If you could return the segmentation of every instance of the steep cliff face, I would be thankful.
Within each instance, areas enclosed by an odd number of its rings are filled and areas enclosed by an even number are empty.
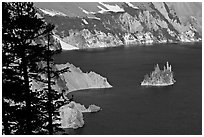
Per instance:
[[[63,8],[62,13],[60,12],[60,8],[55,9],[59,12],[54,12],[55,8],[52,4],[52,12],[49,10],[39,3],[36,3],[40,14],[44,17],[47,22],[56,24],[55,35],[59,36],[62,41],[80,49],[87,48],[106,47],[110,47],[122,45],[133,44],[145,44],[175,42],[191,42],[200,41],[202,37],[202,16],[201,12],[202,8],[202,3],[182,3],[148,2],[129,2],[105,3],[99,2],[101,3],[91,3],[91,7],[89,3],[82,3],[87,6],[82,6],[81,3],[75,3],[74,5],[70,3],[64,3],[69,7],[70,5],[75,7],[75,9],[72,7],[69,13]],[[182,13],[185,11],[187,13]]]
[[[56,69],[59,70],[66,69],[64,68],[69,68],[69,69],[59,76],[58,82],[62,83],[61,81],[67,85],[64,86],[68,87],[68,92],[72,92],[72,91],[84,89],[97,88],[111,88],[112,86],[108,83],[107,79],[94,72],[90,71],[89,73],[83,73],[80,68],[75,67],[73,64],[67,63],[65,64],[60,64],[56,65]]]
[[[81,71],[81,69],[76,67],[72,64],[68,63],[64,64],[60,64],[52,65],[52,69],[55,71],[60,71],[60,74],[56,76],[54,80],[52,81],[56,84],[52,85],[52,87],[54,90],[59,92],[60,94],[64,89],[66,92],[66,93],[78,90],[96,88],[111,88],[112,86],[108,83],[107,79],[94,72],[85,73]],[[32,83],[31,85],[32,91],[39,90],[41,90],[46,87],[46,83],[44,83],[41,81],[43,80],[39,81],[32,79]],[[41,79],[42,79],[45,81],[47,80],[47,76],[42,74],[40,74]],[[46,66],[46,63],[40,62],[39,65],[42,69],[43,68]]]

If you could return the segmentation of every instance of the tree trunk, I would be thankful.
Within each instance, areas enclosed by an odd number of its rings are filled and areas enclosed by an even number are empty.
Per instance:
[[[47,57],[47,68],[48,82],[48,112],[49,116],[48,120],[49,124],[48,126],[49,130],[49,134],[52,135],[53,133],[52,118],[52,106],[51,102],[52,104],[51,91],[51,83],[50,68],[50,55],[49,51],[50,53],[49,49],[50,35],[48,32],[48,42]]]
[[[22,52],[22,61],[23,69],[24,85],[25,89],[26,101],[26,114],[27,112],[26,116],[27,114],[26,121],[26,127],[27,125],[26,129],[27,127],[26,131],[26,134],[30,134],[28,135],[32,134],[31,121],[31,98],[30,94],[29,81],[27,66],[27,62],[25,54],[25,50],[23,51]]]

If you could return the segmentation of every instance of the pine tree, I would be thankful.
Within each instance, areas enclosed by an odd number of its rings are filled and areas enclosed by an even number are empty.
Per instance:
[[[34,41],[45,34],[49,33],[52,30],[48,30],[47,25],[43,20],[37,17],[36,11],[32,3],[20,2],[14,2],[10,3],[3,3],[3,12],[2,34],[3,46],[3,85],[3,113],[4,111],[3,121],[5,132],[5,134],[12,134],[10,127],[17,134],[33,134],[32,129],[35,128],[33,122],[34,117],[35,119],[34,112],[36,110],[31,107],[33,98],[32,93],[30,89],[30,83],[29,78],[32,73],[38,73],[37,68],[38,66],[36,62],[43,60],[45,55],[46,49],[45,45],[40,44],[36,44]],[[14,127],[8,123],[8,119],[10,116],[10,121],[15,121]],[[12,90],[11,87],[15,87],[16,92],[12,93],[6,91]],[[13,107],[14,112],[10,113],[9,109]],[[11,106],[11,101],[15,101],[15,105]],[[26,117],[26,120],[23,118]]]
[[[59,78],[59,74],[65,70],[55,70],[51,56],[53,53],[50,49],[51,43],[55,42],[50,32],[54,29],[54,25],[46,24],[42,19],[37,17],[35,9],[33,6],[33,3],[18,2],[16,3],[3,3],[3,14],[2,33],[3,41],[2,45],[3,69],[2,68],[3,76],[3,87],[2,91],[3,101],[3,122],[4,134],[49,134],[53,134],[53,128],[58,129],[58,124],[53,124],[53,120],[58,118],[57,114],[59,113],[55,110],[61,106],[55,104],[57,99],[62,95],[50,88],[55,83],[55,79]],[[33,80],[42,82],[48,85],[41,90],[36,92],[31,90],[31,84]],[[39,41],[48,41],[43,44]],[[45,75],[44,79],[41,78],[41,75]],[[40,62],[44,67],[40,68]],[[61,101],[61,105],[64,103]]]
[[[48,120],[49,124],[49,128],[48,126],[49,130],[49,134],[52,135],[53,133],[52,118],[52,112],[53,114],[52,109],[52,105],[50,104],[52,104],[51,89],[51,81],[50,66],[50,60],[51,56],[50,55],[50,34],[49,32],[47,36],[48,36],[47,52],[47,69],[48,85],[48,110],[49,118]],[[52,27],[54,26],[49,25],[48,27],[52,30],[53,29]]]

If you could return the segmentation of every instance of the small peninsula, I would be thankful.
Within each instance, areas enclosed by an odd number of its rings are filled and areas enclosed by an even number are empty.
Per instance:
[[[79,67],[75,67],[74,65],[67,62],[66,64],[58,64],[52,65],[52,70],[57,71],[61,71],[61,73],[57,76],[53,82],[56,84],[52,85],[52,88],[60,93],[62,93],[62,90],[65,90],[65,94],[66,94],[73,91],[87,89],[105,88],[109,88],[113,87],[111,86],[106,78],[92,71],[84,73]],[[31,86],[32,91],[39,90],[40,90],[47,86],[43,82],[32,79]],[[46,63],[44,62],[39,62],[39,67],[43,68],[46,67]],[[47,80],[47,76],[42,74],[41,74],[41,79]]]

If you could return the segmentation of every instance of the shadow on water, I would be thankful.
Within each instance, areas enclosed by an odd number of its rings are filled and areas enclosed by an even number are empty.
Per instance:
[[[144,92],[144,94],[166,94],[173,91],[174,85],[170,85],[172,86],[160,87],[141,87],[142,92]]]

